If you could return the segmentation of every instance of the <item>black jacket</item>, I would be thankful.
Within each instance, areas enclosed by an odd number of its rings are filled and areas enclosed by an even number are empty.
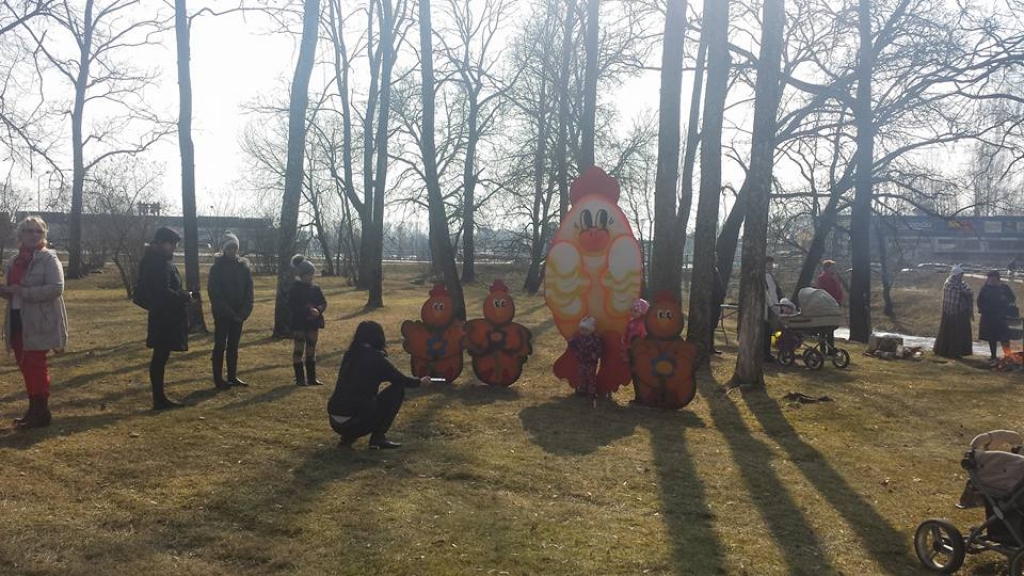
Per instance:
[[[231,257],[223,255],[216,256],[208,276],[207,290],[213,316],[216,318],[242,322],[246,320],[252,312],[254,299],[253,286],[253,279],[249,263],[245,258]]]
[[[190,300],[190,293],[183,289],[180,276],[170,257],[149,245],[140,263],[137,289],[143,292],[142,298],[148,306],[147,347],[176,351],[186,351],[188,347],[188,331],[187,306]]]
[[[295,331],[306,331],[324,328],[325,324],[323,314],[327,306],[326,300],[320,288],[312,284],[306,284],[300,281],[296,280],[290,289],[288,301],[290,316],[290,330]],[[309,318],[309,308],[316,308],[320,313],[316,318]]]
[[[1009,340],[1008,321],[1008,314],[1015,301],[1014,294],[1008,285],[1002,284],[995,286],[984,284],[979,292],[977,299],[978,310],[980,314],[979,331],[979,340],[1002,342]]]
[[[363,412],[361,408],[376,397],[382,382],[388,382],[409,388],[419,387],[419,379],[407,376],[393,366],[382,351],[365,346],[356,349],[345,355],[340,368],[335,390],[328,402],[328,413],[340,416],[353,416]]]

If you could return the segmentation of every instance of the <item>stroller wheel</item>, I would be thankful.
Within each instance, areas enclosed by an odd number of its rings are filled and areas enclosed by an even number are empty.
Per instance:
[[[850,357],[849,353],[845,350],[836,348],[832,357],[832,362],[835,367],[842,369],[848,367],[850,363]]]
[[[793,350],[780,350],[777,356],[777,360],[780,365],[787,367],[792,366],[795,360],[795,354]]]
[[[1011,558],[1009,569],[1009,576],[1024,576],[1024,549],[1019,549]]]
[[[814,348],[808,348],[803,355],[803,361],[806,367],[812,370],[820,370],[823,366],[825,361],[824,356],[820,351]]]
[[[965,545],[963,536],[955,526],[947,521],[939,519],[930,519],[921,523],[917,529],[914,539],[915,550],[920,561],[928,569],[943,574],[951,574],[957,571],[963,563],[966,555]]]

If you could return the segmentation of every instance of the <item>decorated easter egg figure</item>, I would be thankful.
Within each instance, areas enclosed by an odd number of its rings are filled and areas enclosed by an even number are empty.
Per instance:
[[[664,292],[657,295],[646,314],[647,337],[633,340],[630,346],[630,364],[633,378],[639,390],[641,404],[668,409],[678,409],[684,407],[693,399],[695,392],[694,372],[697,347],[691,343],[686,342],[680,337],[684,324],[684,318],[679,304],[671,293]]]
[[[501,280],[496,280],[492,285],[483,305],[483,318],[470,320],[466,323],[464,345],[471,357],[474,372],[480,381],[494,386],[509,386],[519,379],[528,356],[532,353],[531,334],[526,327],[514,322],[515,305],[507,287]]]
[[[428,300],[421,307],[421,320],[416,321],[408,320],[402,323],[403,347],[412,357],[412,374],[417,377],[429,376],[444,379],[449,382],[454,381],[461,373],[463,366],[462,344],[463,324],[455,316],[453,301],[445,288],[441,285],[437,285],[430,291]]]
[[[553,315],[556,326],[567,341],[576,333],[583,317],[592,317],[597,324],[594,332],[604,343],[597,379],[597,391],[599,395],[609,394],[630,381],[628,364],[621,355],[621,339],[630,316],[630,310],[642,288],[643,268],[640,248],[626,217],[618,205],[620,191],[618,182],[599,168],[593,166],[572,184],[570,191],[571,208],[554,237],[545,263],[545,300]],[[577,356],[568,350],[555,362],[554,373],[576,389],[580,384]]]

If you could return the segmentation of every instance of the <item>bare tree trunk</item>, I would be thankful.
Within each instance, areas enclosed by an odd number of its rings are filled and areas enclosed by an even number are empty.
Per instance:
[[[454,251],[451,241],[445,206],[438,175],[436,146],[435,141],[435,84],[433,68],[432,26],[431,21],[430,0],[419,0],[419,25],[420,31],[422,119],[421,149],[428,197],[429,233],[432,257],[436,267],[440,269],[446,287],[452,299],[456,318],[466,319],[465,301],[456,263]]]
[[[763,387],[764,338],[765,274],[765,257],[771,186],[773,179],[774,158],[777,116],[781,92],[780,75],[785,19],[784,0],[765,0],[763,7],[762,36],[755,90],[755,106],[749,178],[749,185],[742,249],[740,296],[739,345],[736,366],[732,380],[733,384]]]
[[[791,298],[794,302],[798,301],[796,297],[800,289],[810,286],[813,280],[816,270],[824,255],[825,243],[835,224],[838,213],[838,202],[842,195],[842,191],[834,189],[827,204],[816,222],[814,233]]]
[[[524,290],[530,294],[535,294],[540,290],[541,282],[541,264],[546,246],[546,227],[548,211],[544,186],[545,162],[547,154],[548,128],[548,120],[546,112],[547,80],[542,76],[538,101],[537,122],[537,146],[534,158],[534,193],[531,229],[531,260],[524,283]],[[546,52],[543,59],[547,59]]]
[[[884,315],[890,318],[894,316],[894,306],[891,294],[892,286],[891,276],[889,271],[888,256],[887,236],[885,228],[886,224],[878,219],[875,226],[881,270],[882,292],[884,307],[883,311]]]
[[[720,230],[716,244],[716,265],[724,285],[728,286],[732,276],[736,252],[739,242],[739,234],[743,226],[747,205],[746,199],[750,183],[749,175],[737,195],[735,202]]]
[[[302,193],[306,131],[306,115],[308,104],[308,86],[314,65],[320,13],[320,0],[304,0],[303,28],[299,52],[290,93],[288,145],[285,186],[282,202],[278,243],[278,275],[273,334],[280,337],[287,336],[290,330],[287,297],[289,288],[294,277],[290,261],[294,251],[300,201]]]
[[[383,307],[383,275],[382,271],[384,230],[384,199],[387,181],[390,106],[391,94],[391,77],[397,50],[393,44],[394,24],[395,20],[391,0],[384,0],[380,3],[381,11],[379,49],[381,53],[381,66],[379,88],[379,110],[375,145],[376,161],[375,176],[372,180],[374,186],[373,203],[373,222],[371,231],[369,255],[370,261],[366,268],[369,273],[369,291],[366,309],[374,309]]]
[[[651,251],[650,284],[652,292],[669,291],[676,296],[677,301],[681,301],[682,269],[678,255],[682,252],[680,238],[686,234],[678,230],[677,197],[681,132],[681,99],[685,29],[686,0],[668,0],[662,56],[659,116],[658,155],[655,187],[653,247]]]
[[[875,59],[872,43],[870,0],[859,0],[858,13],[860,43],[859,52],[857,98],[855,110],[855,123],[857,127],[856,180],[850,227],[852,269],[850,287],[850,340],[858,342],[867,342],[871,329],[870,311],[871,290],[870,222],[872,206],[872,185],[874,134],[872,102],[872,73]]]
[[[599,58],[599,28],[600,0],[587,0],[587,15],[585,47],[586,51],[586,57],[584,83],[584,97],[580,157],[579,168],[580,174],[595,165],[596,115],[597,89]]]
[[[477,146],[479,138],[479,112],[478,95],[470,95],[469,112],[467,120],[467,140],[466,153],[464,161],[463,182],[464,191],[463,206],[462,238],[463,250],[463,263],[462,282],[466,283],[475,282],[475,191],[477,180],[477,176],[475,167]]]
[[[689,321],[687,340],[697,345],[700,350],[699,363],[706,362],[712,341],[710,314],[713,296],[716,230],[718,221],[718,208],[721,191],[721,147],[724,109],[727,94],[730,59],[728,42],[729,0],[705,0],[703,33],[708,35],[707,97],[705,102],[701,149],[701,180],[694,239],[694,258],[689,301]]]
[[[75,94],[71,119],[73,163],[71,214],[69,220],[69,239],[68,278],[82,278],[86,272],[83,267],[81,238],[84,185],[85,176],[83,118],[90,73],[91,54],[94,26],[93,14],[94,0],[86,0],[84,10],[78,74],[75,80]]]
[[[683,161],[681,191],[677,220],[678,232],[680,236],[678,260],[681,267],[683,265],[689,219],[691,213],[693,193],[693,180],[697,153],[700,141],[700,111],[702,96],[707,49],[707,39],[702,35],[699,43],[690,104],[687,135]]]
[[[569,209],[568,129],[571,121],[570,112],[570,65],[574,46],[573,37],[575,8],[576,0],[565,0],[565,12],[563,21],[562,32],[561,60],[559,70],[558,117],[558,130],[556,138],[556,158],[558,174],[559,202],[559,223],[564,219]]]
[[[186,287],[197,296],[193,304],[189,306],[189,330],[194,333],[206,333],[207,329],[203,312],[201,282],[199,266],[199,249],[197,211],[195,192],[195,152],[191,134],[192,118],[192,89],[190,67],[190,31],[186,0],[175,0],[175,28],[177,48],[177,66],[179,90],[179,108],[178,131],[181,165],[182,204],[184,231],[185,279]]]

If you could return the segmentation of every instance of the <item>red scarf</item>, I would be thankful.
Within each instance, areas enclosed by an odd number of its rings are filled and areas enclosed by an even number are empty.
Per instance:
[[[22,246],[19,251],[12,264],[8,279],[8,285],[20,285],[25,274],[34,256],[35,252],[39,250],[42,246],[32,247],[26,247]]]

